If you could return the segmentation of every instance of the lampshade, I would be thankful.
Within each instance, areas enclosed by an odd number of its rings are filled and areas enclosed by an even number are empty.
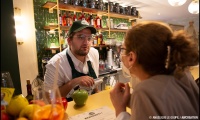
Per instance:
[[[168,2],[170,5],[175,7],[183,5],[186,1],[187,0],[168,0]]]
[[[199,12],[199,0],[194,0],[189,4],[188,9],[188,11],[192,14],[198,14]]]

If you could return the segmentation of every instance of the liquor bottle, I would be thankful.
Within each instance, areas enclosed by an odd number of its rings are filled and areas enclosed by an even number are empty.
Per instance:
[[[60,42],[62,51],[64,48],[64,37],[62,36],[60,36]]]
[[[101,45],[101,39],[100,34],[102,33],[98,32],[100,33],[96,35],[98,36],[97,43],[99,45]]]
[[[60,12],[60,9],[59,11],[59,25],[62,26],[62,16]]]
[[[68,11],[66,18],[66,26],[71,26],[71,24],[72,22],[71,23],[72,19],[71,21],[72,17],[71,19],[70,14]]]
[[[65,12],[62,17],[62,26],[66,26],[66,12]]]
[[[73,20],[74,21],[72,22],[77,21],[76,12],[74,10]]]
[[[99,35],[96,35],[93,42],[93,45],[95,46],[99,45],[97,44],[98,36]]]
[[[26,86],[27,88],[27,94],[26,99],[30,102],[32,100],[33,100],[32,88],[30,82],[30,80],[26,80],[27,84]]]
[[[100,40],[100,45],[104,45],[105,43],[103,41],[103,36],[101,32],[99,32],[99,36],[98,37]]]
[[[90,14],[90,25],[94,26],[94,21],[93,16],[94,15]]]
[[[85,20],[86,19],[84,13],[82,12],[81,16],[80,14],[79,20]]]
[[[86,20],[89,24],[90,26],[90,15],[88,14],[86,18],[88,18]]]
[[[96,28],[101,28],[101,20],[99,16],[97,15],[95,20],[95,24]]]
[[[72,26],[73,22],[73,14],[71,13],[69,13],[70,17],[70,26]]]

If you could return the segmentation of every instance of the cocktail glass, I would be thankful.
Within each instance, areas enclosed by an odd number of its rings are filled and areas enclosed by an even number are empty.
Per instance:
[[[40,106],[41,107],[37,107],[37,109],[34,109],[33,118],[33,120],[62,120],[66,119],[66,115],[62,102],[62,98],[61,96],[58,88],[54,89],[53,88],[49,89],[48,87],[48,89],[43,86],[41,87],[39,87],[34,90],[34,100],[31,102],[34,104],[36,104]]]

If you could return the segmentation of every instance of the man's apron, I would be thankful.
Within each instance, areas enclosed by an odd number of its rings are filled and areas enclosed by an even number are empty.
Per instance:
[[[92,67],[91,61],[87,61],[88,67],[88,71],[89,69],[88,74],[85,74],[80,72],[75,69],[74,64],[71,58],[67,52],[66,51],[66,55],[70,65],[72,74],[72,79],[83,76],[89,76],[94,78],[92,79],[96,79],[97,77],[95,73],[93,68]],[[70,97],[71,98],[67,98],[67,101],[71,101],[74,100]],[[76,90],[80,87],[78,86],[73,89]]]

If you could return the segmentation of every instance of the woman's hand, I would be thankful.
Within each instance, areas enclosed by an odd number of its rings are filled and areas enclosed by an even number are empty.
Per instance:
[[[111,100],[116,112],[116,116],[118,116],[121,112],[126,111],[126,107],[128,104],[130,100],[130,88],[128,83],[124,84],[125,83],[116,83],[115,87],[110,91],[110,96]]]

